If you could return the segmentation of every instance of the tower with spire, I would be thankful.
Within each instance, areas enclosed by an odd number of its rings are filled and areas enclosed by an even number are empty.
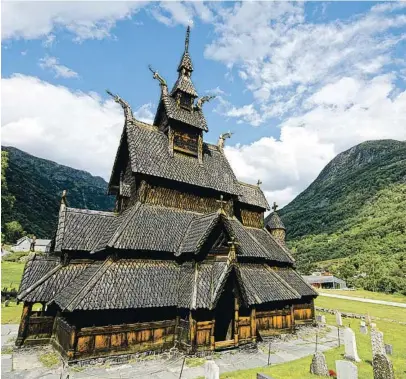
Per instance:
[[[266,227],[274,238],[280,243],[284,245],[285,243],[286,229],[284,225],[277,212],[278,205],[274,201],[272,208],[273,212],[271,214],[266,217],[265,222]]]

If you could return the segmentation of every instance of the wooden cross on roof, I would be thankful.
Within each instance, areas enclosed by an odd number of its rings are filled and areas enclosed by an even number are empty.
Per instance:
[[[259,179],[258,178],[257,184],[259,187],[262,183],[263,182]]]
[[[278,207],[279,206],[275,203],[277,202],[274,202],[272,208],[275,213],[276,211]]]
[[[236,246],[238,246],[241,244],[237,242],[236,243],[234,235],[233,235],[228,243],[228,244],[230,247],[228,258],[229,263],[231,263],[236,262],[237,258],[236,257]]]
[[[216,200],[216,202],[220,203],[220,210],[224,211],[224,205],[227,204],[227,203],[228,202],[223,200],[223,195],[220,195],[220,200]]]
[[[230,245],[230,247],[234,247],[235,249],[235,247],[240,245],[240,243],[236,241],[235,242],[235,238],[233,235],[230,239],[230,242],[229,240],[228,245]]]

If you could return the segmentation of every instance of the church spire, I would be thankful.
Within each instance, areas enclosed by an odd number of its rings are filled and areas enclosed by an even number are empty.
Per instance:
[[[190,33],[190,26],[187,27],[185,42],[185,52],[188,52],[189,45]]]
[[[190,77],[191,73],[193,70],[193,66],[191,58],[189,54],[190,29],[190,26],[188,26],[186,31],[185,44],[184,52],[183,54],[177,70],[180,74],[183,74],[189,77]]]
[[[177,99],[177,104],[182,103],[186,105],[191,109],[194,101],[198,96],[197,92],[195,88],[191,79],[191,75],[193,70],[193,66],[191,58],[189,54],[190,30],[190,26],[188,26],[186,32],[185,42],[184,47],[184,51],[177,69],[178,73],[179,73],[178,78],[173,88],[172,87],[171,95]]]

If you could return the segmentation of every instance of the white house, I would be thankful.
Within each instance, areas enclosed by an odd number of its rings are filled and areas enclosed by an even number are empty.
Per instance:
[[[21,238],[17,241],[15,245],[13,245],[11,249],[14,251],[21,251],[28,252],[30,251],[31,243],[34,242],[34,251],[41,252],[47,252],[50,250],[51,240],[47,239],[36,239],[34,240],[26,236]]]

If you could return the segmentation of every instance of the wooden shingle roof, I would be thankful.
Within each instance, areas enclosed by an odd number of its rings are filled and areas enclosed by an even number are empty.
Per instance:
[[[188,262],[181,264],[170,260],[122,259],[115,260],[108,258],[102,261],[76,260],[65,266],[58,264],[50,274],[41,271],[47,260],[41,257],[32,261],[25,269],[19,295],[19,300],[34,302],[56,303],[63,311],[142,308],[157,307],[177,307],[191,309],[214,309],[232,270],[236,271],[236,277],[245,305],[259,304],[276,301],[299,299],[303,296],[317,296],[316,292],[296,273],[292,269],[274,270],[268,265],[244,263],[231,264],[223,261],[205,261],[198,263]],[[40,285],[28,286],[27,278],[32,277],[32,270],[44,273]]]
[[[155,205],[137,203],[119,215],[109,212],[90,212],[81,211],[77,212],[72,208],[66,208],[65,214],[60,214],[59,223],[63,223],[63,228],[58,226],[58,238],[63,241],[55,251],[59,252],[68,250],[95,252],[110,248],[120,250],[147,251],[157,251],[170,253],[176,257],[186,253],[198,254],[204,243],[215,226],[219,221],[223,223],[229,235],[235,237],[238,243],[237,254],[242,257],[253,258],[259,258],[271,261],[293,264],[293,260],[286,250],[276,242],[269,232],[264,229],[260,229],[243,226],[239,220],[222,215],[217,212],[210,214],[203,214]]]

